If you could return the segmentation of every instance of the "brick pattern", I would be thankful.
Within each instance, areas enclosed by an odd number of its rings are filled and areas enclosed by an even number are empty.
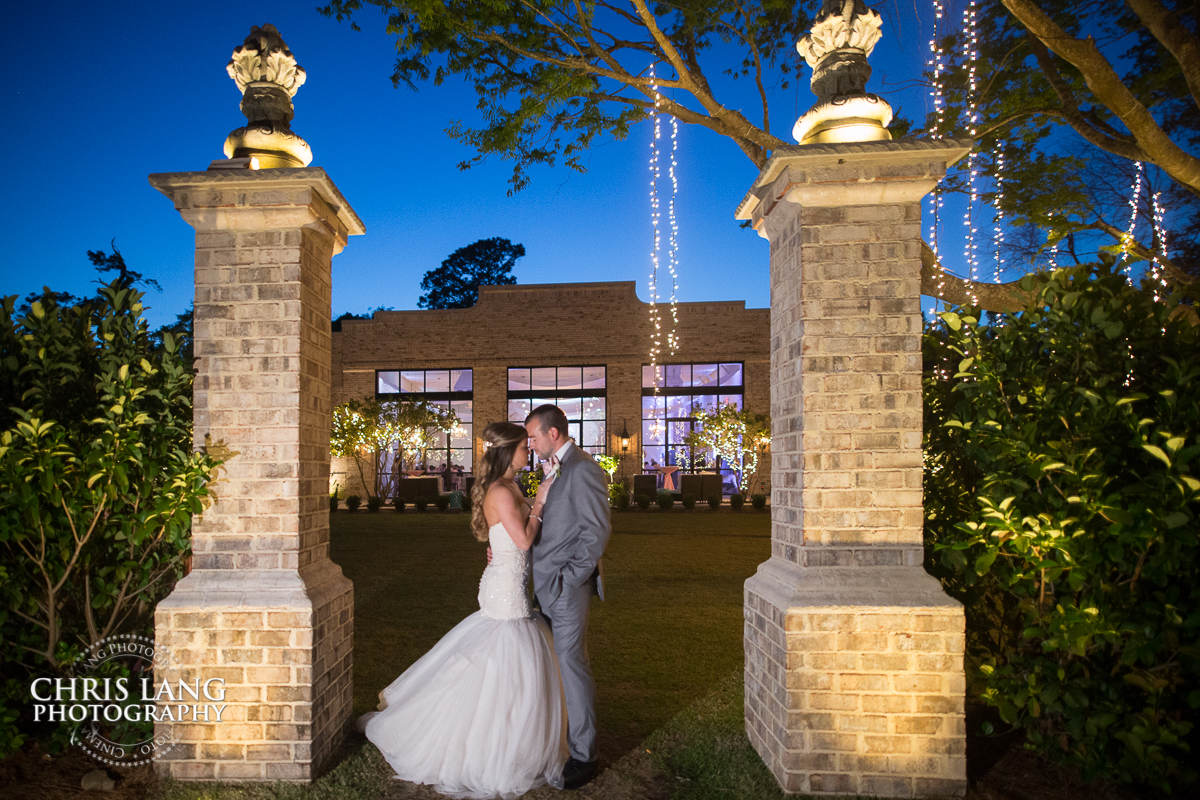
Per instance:
[[[173,647],[173,667],[183,678],[224,679],[227,706],[220,722],[158,725],[180,743],[157,766],[162,773],[193,780],[310,780],[327,767],[346,734],[352,707],[353,587],[329,559],[328,495],[331,345],[329,326],[331,258],[361,226],[321,169],[299,169],[240,174],[188,173],[151,176],[151,183],[173,199],[184,218],[196,229],[195,349],[198,359],[194,398],[195,447],[221,442],[230,452],[215,488],[216,500],[193,524],[193,570],[156,609],[156,639]]]
[[[966,790],[962,611],[922,569],[922,440],[920,270],[921,198],[943,174],[951,153],[926,144],[885,142],[859,145],[780,148],[743,207],[771,244],[772,556],[745,585],[745,679],[747,735],[786,791],[814,794],[862,794],[895,797],[960,795]]]
[[[747,658],[746,729],[751,740],[788,791],[817,794],[856,794],[902,797],[952,796],[961,793],[966,781],[963,656],[963,615],[954,609],[897,607],[774,608],[768,600],[747,590],[745,601]],[[758,690],[763,686],[781,687],[784,695]]]
[[[624,422],[632,436],[630,449],[617,477],[641,472],[641,368],[648,360],[652,329],[647,304],[638,300],[634,282],[481,287],[479,303],[469,309],[377,312],[371,320],[345,320],[333,339],[333,403],[375,395],[375,369],[473,368],[476,462],[482,455],[481,429],[489,422],[507,419],[507,368],[511,366],[540,366],[606,364],[609,454],[620,454],[619,433]],[[769,410],[769,309],[746,309],[744,302],[678,303],[678,352],[661,359],[672,362],[744,361],[745,407],[761,413]],[[367,497],[352,459],[333,461],[330,474],[349,493]],[[529,324],[514,324],[514,320],[530,320]]]

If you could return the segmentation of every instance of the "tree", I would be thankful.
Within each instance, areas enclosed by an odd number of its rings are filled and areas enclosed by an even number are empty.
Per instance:
[[[397,476],[402,471],[404,462],[415,465],[431,442],[433,431],[452,432],[460,422],[453,411],[423,400],[382,402],[372,398],[344,402],[333,410],[330,443],[331,455],[336,458],[350,458],[354,460],[362,485],[370,497],[387,497],[395,494]],[[370,483],[365,479],[369,464],[374,477]]]
[[[174,336],[165,334],[161,349],[153,348],[139,293],[117,279],[99,289],[97,297],[71,305],[33,303],[27,315],[15,315],[15,295],[0,301],[0,380],[6,402],[0,417],[0,627],[0,742],[20,741],[5,729],[4,700],[14,683],[27,692],[28,679],[45,674],[69,678],[73,661],[84,649],[113,634],[147,631],[156,604],[182,574],[189,554],[192,515],[200,513],[221,457],[210,451],[192,452],[191,372],[177,355]]]
[[[1095,0],[1083,3],[1060,0],[988,0],[979,4],[978,89],[972,94],[961,30],[946,36],[939,43],[949,59],[945,112],[928,116],[926,132],[979,136],[975,167],[988,176],[1004,175],[1001,209],[1016,233],[1006,237],[1004,258],[1029,270],[1047,266],[1049,248],[1058,244],[1062,261],[1080,263],[1097,246],[1130,261],[1152,262],[1174,286],[1192,285],[1200,273],[1200,160],[1188,150],[1200,143],[1200,40],[1196,39],[1197,9],[1194,4],[1153,0]],[[1153,219],[1155,198],[1171,219],[1169,249],[1148,224],[1148,233],[1127,238],[1131,186],[1137,178],[1138,161],[1148,168],[1136,213],[1144,220]],[[1017,311],[1027,299],[1013,282],[1005,308]],[[964,191],[962,178],[946,183],[951,191]],[[969,303],[966,292],[956,292],[952,300]],[[975,100],[978,122],[970,121],[971,100]],[[989,190],[981,199],[990,203],[997,195]],[[992,297],[1002,298],[1005,293],[991,290]]]
[[[344,21],[369,4],[381,8],[398,50],[392,81],[415,89],[417,82],[460,76],[474,84],[485,125],[475,130],[454,122],[447,132],[477,151],[462,169],[496,155],[514,162],[510,193],[527,185],[529,167],[563,160],[567,167],[583,172],[581,158],[597,135],[623,139],[631,126],[656,110],[727,137],[760,169],[783,140],[770,131],[769,88],[778,77],[781,90],[800,77],[803,65],[793,47],[810,25],[815,2],[764,0],[655,4],[642,0],[585,4],[532,0],[509,4],[445,3],[440,0],[330,0],[321,12]],[[1086,213],[1107,190],[1102,175],[1131,169],[1133,159],[1160,166],[1171,202],[1192,204],[1198,186],[1195,159],[1186,152],[1196,134],[1196,12],[1180,1],[1169,7],[1156,0],[1041,0],[984,0],[979,10],[983,121],[977,125],[983,169],[991,169],[991,144],[1003,131],[1013,150],[1007,161],[1015,172],[1006,185],[1003,207],[1010,222],[1040,226],[1072,247],[1071,232],[1096,231],[1116,243],[1124,228],[1109,216]],[[923,256],[922,293],[978,299],[988,308],[1018,308],[1025,298],[1015,282],[1001,288],[941,274],[931,249]],[[720,73],[751,82],[756,111],[751,118],[737,109],[751,107],[749,96],[718,96],[700,60],[735,48]],[[940,135],[966,133],[966,66],[955,61],[947,88],[951,113],[935,131]],[[1166,269],[1173,280],[1182,281],[1193,269],[1181,263],[1200,234],[1196,214],[1183,212],[1188,221],[1176,231],[1181,251]],[[1087,143],[1069,142],[1058,155],[1049,152],[1048,119],[1072,127]],[[1136,241],[1126,249],[1143,258],[1155,250],[1155,242]],[[1083,166],[1096,167],[1097,177],[1086,182],[1074,179]],[[1117,76],[1111,64],[1130,64],[1124,75]],[[1105,33],[1091,42],[1083,37],[1094,28]],[[945,43],[960,46],[962,36],[954,34]]]
[[[1200,328],[1180,319],[1148,283],[1137,289],[1107,263],[1053,270],[1036,289],[1025,279],[1033,299],[1020,311],[983,325],[972,308],[948,314],[925,335],[925,528],[929,566],[967,611],[967,660],[983,698],[1009,724],[1024,729],[1030,745],[1053,758],[1081,767],[1085,775],[1156,784],[1196,782],[1195,748],[1200,745],[1200,486]]]
[[[717,408],[711,409],[696,403],[693,413],[695,427],[684,439],[683,443],[691,449],[713,454],[720,457],[725,465],[738,473],[739,487],[745,494],[758,470],[759,451],[770,442],[770,416],[743,410],[731,403],[726,403]]]
[[[418,301],[419,307],[429,309],[470,308],[477,302],[479,286],[484,285],[511,285],[517,282],[511,271],[517,260],[526,254],[522,244],[513,245],[507,238],[494,237],[480,240],[456,250],[436,269],[428,271],[422,280],[421,289],[426,292]]]

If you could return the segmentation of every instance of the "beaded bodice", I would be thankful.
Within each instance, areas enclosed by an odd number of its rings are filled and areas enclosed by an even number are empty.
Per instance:
[[[478,598],[481,611],[485,617],[500,619],[528,618],[532,615],[526,587],[529,563],[529,553],[518,548],[500,522],[489,527],[489,541],[492,551],[492,561],[485,569],[480,582]]]

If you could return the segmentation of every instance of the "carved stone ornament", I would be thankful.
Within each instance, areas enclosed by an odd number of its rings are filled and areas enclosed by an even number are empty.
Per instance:
[[[797,50],[813,70],[811,86],[819,102],[797,121],[792,133],[800,144],[890,140],[890,134],[886,129],[892,118],[891,106],[879,96],[864,91],[871,72],[867,59],[881,36],[882,17],[861,0],[825,0],[811,30],[797,42]]]
[[[297,63],[275,26],[267,24],[260,27],[255,25],[242,44],[235,49],[225,70],[243,93],[240,109],[247,119],[247,125],[230,133],[223,145],[226,158],[256,157],[261,168],[307,166],[312,160],[311,148],[303,139],[290,130],[289,124],[294,116],[292,98],[307,78],[304,70]]]

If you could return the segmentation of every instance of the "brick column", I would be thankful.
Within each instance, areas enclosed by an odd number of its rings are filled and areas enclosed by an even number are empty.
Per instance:
[[[168,197],[196,232],[194,443],[197,448],[220,443],[229,451],[212,503],[193,523],[193,570],[155,610],[156,641],[171,648],[179,675],[184,681],[224,679],[226,707],[219,722],[156,725],[178,742],[157,765],[161,773],[192,780],[310,780],[329,765],[348,728],[352,705],[353,586],[329,557],[328,494],[330,412],[330,315],[331,259],[363,225],[325,173],[318,168],[158,174],[149,182]]]
[[[899,797],[962,795],[966,790],[962,608],[923,569],[921,338],[920,281],[921,200],[952,163],[967,153],[970,142],[913,140],[783,147],[776,151],[737,213],[771,242],[772,556],[745,585],[745,690],[747,735],[786,791],[813,794],[857,794]]]

